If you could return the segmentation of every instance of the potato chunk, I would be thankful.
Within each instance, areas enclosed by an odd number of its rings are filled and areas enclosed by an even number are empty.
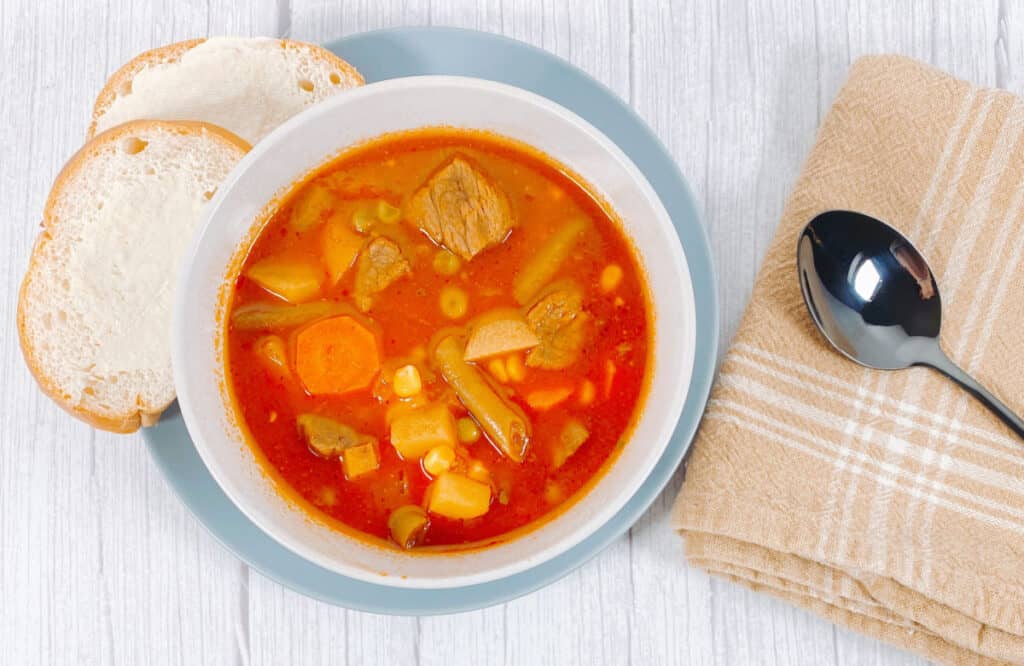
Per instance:
[[[311,229],[320,224],[330,212],[334,205],[334,198],[330,191],[322,185],[316,183],[305,186],[296,197],[289,223],[294,230],[301,232]]]
[[[322,457],[329,458],[336,457],[342,454],[346,449],[375,440],[336,420],[317,414],[308,413],[299,415],[296,420],[300,432],[306,440],[309,448]]]
[[[327,222],[321,234],[321,250],[325,267],[331,284],[336,284],[352,266],[366,240],[365,237],[355,232],[344,218],[335,214]]]
[[[540,339],[531,329],[522,315],[516,310],[501,308],[484,314],[472,324],[464,355],[465,360],[474,361],[504,355],[531,348],[540,343]]]
[[[566,461],[570,457],[586,442],[590,435],[589,430],[577,419],[573,418],[566,423],[562,430],[558,441],[555,446],[553,454],[553,463],[556,468],[561,467]]]
[[[377,439],[370,438],[369,440],[355,446],[345,449],[342,455],[343,468],[346,479],[351,480],[377,470],[380,465]]]
[[[455,473],[444,473],[433,482],[427,490],[428,500],[427,511],[452,519],[469,519],[484,515],[489,509],[491,497],[491,489],[489,485]]]
[[[448,408],[442,404],[436,404],[425,407],[406,410],[397,415],[391,423],[390,436],[391,443],[402,458],[406,460],[414,460],[421,457],[434,447],[439,446],[455,447],[457,440],[457,433],[454,420]]]
[[[247,269],[246,276],[271,293],[291,303],[298,303],[310,300],[319,294],[324,278],[323,269],[306,261],[291,260],[274,257],[269,257],[256,262]]]

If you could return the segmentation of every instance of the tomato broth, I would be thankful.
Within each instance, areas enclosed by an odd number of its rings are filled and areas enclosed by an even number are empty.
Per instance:
[[[642,405],[652,345],[649,298],[636,252],[611,211],[569,172],[535,150],[491,134],[453,129],[424,129],[381,137],[326,163],[282,201],[253,242],[231,291],[225,341],[227,376],[237,413],[274,474],[311,508],[363,534],[405,548],[452,548],[495,541],[564,507],[615,457]]]

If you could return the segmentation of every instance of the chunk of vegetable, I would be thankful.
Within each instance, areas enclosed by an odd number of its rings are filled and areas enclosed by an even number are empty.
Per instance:
[[[376,339],[373,333],[350,316],[338,316],[313,323],[300,330],[295,341],[295,367],[297,375],[307,391],[312,394],[342,394],[368,387],[378,372],[380,363]]]
[[[564,489],[558,482],[549,479],[545,482],[544,493],[545,500],[550,504],[556,504],[560,502],[564,499],[565,493]]]
[[[449,472],[443,474],[433,481],[427,491],[428,498],[427,511],[452,519],[469,519],[484,515],[489,509],[491,494],[490,486],[461,475]]]
[[[470,463],[467,475],[472,479],[484,483],[490,483],[491,476],[489,470],[483,463],[478,460],[475,460]]]
[[[526,376],[526,369],[520,354],[513,354],[506,359],[506,367],[510,382],[521,382],[525,380]]]
[[[346,479],[351,480],[377,470],[380,466],[378,444],[375,438],[355,446],[345,449],[342,455],[343,468]]]
[[[419,393],[422,388],[422,380],[419,372],[415,365],[408,364],[399,368],[394,374],[393,385],[395,394],[403,398],[411,397]]]
[[[423,467],[426,472],[432,476],[436,477],[449,470],[455,461],[456,457],[455,449],[448,445],[432,447],[423,457]]]
[[[465,352],[465,360],[475,361],[529,349],[539,344],[540,340],[527,323],[523,315],[515,309],[500,308],[488,312],[476,319],[470,326],[470,333]]]
[[[376,208],[376,216],[381,222],[388,223],[394,223],[400,221],[402,214],[401,209],[390,204],[386,201],[382,199],[377,201]]]
[[[581,384],[578,395],[578,401],[581,406],[588,406],[593,402],[596,396],[596,388],[592,381],[588,380],[583,381]]]
[[[414,547],[421,541],[429,527],[429,519],[424,509],[415,505],[405,505],[396,509],[389,515],[388,524],[392,539],[403,549],[409,549]]]
[[[590,436],[588,429],[578,420],[574,418],[569,420],[563,428],[553,452],[553,463],[556,468],[560,467],[564,464],[566,460],[574,454]]]
[[[246,276],[271,293],[292,303],[298,303],[310,300],[319,294],[324,278],[322,269],[309,262],[269,257],[256,262],[247,269]]]
[[[508,374],[506,365],[504,359],[498,358],[490,360],[487,365],[487,368],[491,375],[497,380],[502,383],[508,383]]]
[[[468,296],[465,291],[458,287],[452,286],[446,286],[441,289],[439,302],[442,313],[449,319],[459,319],[465,316],[468,310]]]
[[[402,458],[406,460],[414,460],[423,456],[433,447],[446,445],[452,447],[456,444],[457,437],[454,420],[448,408],[442,404],[436,404],[425,407],[410,409],[397,414],[391,423],[390,434],[391,443]]]
[[[608,264],[602,271],[600,278],[600,287],[605,293],[609,293],[617,288],[623,277],[623,270],[618,264]]]
[[[296,422],[300,432],[306,441],[310,449],[322,457],[329,458],[340,456],[346,449],[368,442],[374,438],[362,434],[350,427],[331,418],[311,413],[298,415]]]
[[[264,360],[274,368],[285,374],[289,374],[286,349],[284,342],[278,335],[267,335],[258,339],[255,343],[255,348]]]
[[[479,440],[481,433],[475,422],[470,418],[464,417],[457,420],[457,435],[460,442],[468,444],[473,443]]]
[[[309,230],[321,223],[330,211],[334,205],[334,198],[330,191],[322,185],[313,183],[307,186],[297,195],[289,222],[292,229],[300,232]]]
[[[458,256],[446,249],[441,249],[435,255],[432,261],[433,269],[439,274],[449,276],[453,275],[458,272],[461,267],[461,260]]]
[[[433,350],[433,358],[443,377],[499,450],[515,462],[522,462],[530,437],[530,426],[524,414],[497,394],[475,367],[468,364],[463,357],[464,345],[457,336],[448,336],[441,340]]]
[[[331,285],[336,284],[352,266],[366,240],[363,236],[355,232],[343,218],[334,214],[327,222],[321,234],[321,251]]]
[[[616,365],[610,360],[606,360],[605,365],[605,373],[603,387],[603,392],[606,399],[610,397],[611,392],[617,370]]]
[[[376,223],[377,219],[375,208],[372,204],[361,204],[353,214],[352,220],[352,224],[355,229],[361,233],[366,233],[371,230]]]
[[[533,390],[526,394],[525,398],[528,405],[532,408],[539,411],[546,411],[562,403],[570,397],[574,391],[574,387],[569,385]]]
[[[252,303],[241,306],[232,313],[231,322],[236,330],[281,329],[301,325],[318,319],[343,313],[348,309],[343,304],[330,301],[317,301],[297,305],[274,303]]]
[[[519,304],[524,305],[532,299],[554,276],[589,227],[589,221],[583,217],[573,217],[555,231],[532,256],[516,277],[514,283],[514,296]]]

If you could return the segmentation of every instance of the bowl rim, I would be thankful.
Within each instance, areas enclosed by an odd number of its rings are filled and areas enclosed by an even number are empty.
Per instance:
[[[247,171],[262,160],[264,155],[298,128],[316,118],[334,113],[337,108],[357,104],[367,97],[396,89],[425,88],[448,86],[511,96],[549,113],[574,126],[625,170],[631,183],[657,212],[656,223],[671,240],[673,265],[685,278],[684,300],[690,313],[695,313],[693,282],[687,258],[670,215],[646,176],[614,142],[593,125],[557,102],[516,86],[473,77],[446,75],[419,75],[378,81],[332,97],[297,114],[260,141],[238,162],[219,187],[183,261],[176,286],[172,328],[171,358],[181,415],[199,456],[219,487],[238,509],[268,536],[292,552],[339,575],[391,587],[421,589],[451,589],[495,581],[529,569],[557,557],[584,541],[621,510],[648,478],[670,442],[689,395],[696,354],[696,325],[691,316],[685,324],[690,330],[681,352],[685,366],[673,386],[674,392],[664,417],[657,425],[657,435],[639,470],[629,476],[629,483],[607,503],[552,544],[512,563],[486,569],[478,573],[434,578],[385,576],[322,554],[274,527],[274,521],[247,503],[245,494],[214,462],[203,428],[212,426],[201,421],[193,411],[184,359],[188,349],[186,330],[189,291],[194,263],[229,193]],[[320,163],[296,177],[303,177],[358,144],[353,143],[326,154]],[[485,549],[498,548],[530,536],[531,530]],[[376,134],[364,140],[370,140],[390,133],[434,126],[430,123]],[[642,411],[656,398],[648,386]],[[268,193],[264,200],[268,206],[281,192]],[[235,245],[252,241],[256,236],[242,236]],[[357,539],[340,531],[331,530],[345,538]],[[538,526],[558,521],[565,513]],[[256,223],[256,217],[249,225],[250,232]],[[437,555],[450,557],[458,552]],[[241,443],[250,449],[253,443]],[[637,255],[644,256],[637,246]],[[595,485],[584,492],[594,491]]]

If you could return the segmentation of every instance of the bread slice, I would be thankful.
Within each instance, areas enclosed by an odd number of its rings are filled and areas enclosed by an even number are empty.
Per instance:
[[[134,121],[99,135],[72,157],[56,179],[45,206],[42,224],[19,295],[18,326],[21,346],[29,368],[45,392],[70,413],[96,427],[116,432],[129,432],[154,423],[175,397],[170,357],[171,308],[178,267],[217,186],[249,148],[241,139],[216,126],[193,122]]]
[[[176,43],[143,53],[119,69],[104,86],[95,103],[90,136],[130,120],[148,119],[205,121],[223,127],[254,144],[287,119],[308,107],[334,94],[364,84],[363,78],[353,67],[324,48],[306,43],[266,38],[239,38],[219,37]]]

